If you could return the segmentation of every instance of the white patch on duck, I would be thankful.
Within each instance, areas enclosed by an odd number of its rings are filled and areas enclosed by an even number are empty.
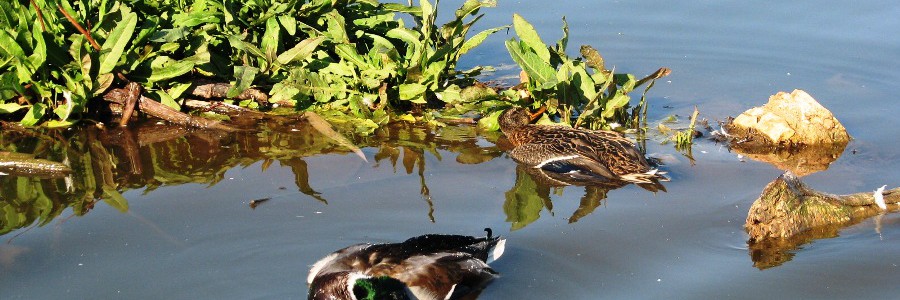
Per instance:
[[[505,247],[506,239],[501,238],[497,243],[491,250],[489,254],[486,263],[490,263],[500,258],[504,252],[505,251]]]
[[[533,167],[536,168],[541,168],[545,165],[549,163],[553,163],[554,162],[568,160],[572,159],[577,158],[580,156],[578,155],[568,155],[570,156],[565,156],[553,157],[543,161]]]
[[[450,298],[453,294],[454,291],[457,286],[457,284],[453,284],[450,289],[446,296],[445,296],[444,300],[450,300]]]
[[[316,276],[321,270],[323,268],[332,261],[338,256],[337,251],[323,258],[318,261],[311,267],[307,280],[307,284],[311,284]]]
[[[365,248],[371,246],[370,244],[357,244],[337,251],[323,258],[318,261],[311,267],[307,280],[307,284],[311,284],[315,278],[322,269],[329,265],[340,256],[346,255],[348,253],[353,253]]]

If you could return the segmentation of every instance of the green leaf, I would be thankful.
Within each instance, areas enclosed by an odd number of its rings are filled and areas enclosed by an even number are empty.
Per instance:
[[[237,83],[227,92],[226,97],[231,98],[235,97],[239,95],[250,87],[259,71],[259,68],[247,66],[234,66],[234,76],[238,79]]]
[[[498,118],[502,112],[502,110],[498,110],[491,113],[485,116],[478,120],[478,127],[483,130],[488,131],[496,131],[500,129],[499,127]]]
[[[32,32],[32,36],[34,39],[33,52],[29,59],[32,64],[36,69],[43,65],[47,58],[47,46],[43,36],[43,31],[39,30],[35,30]],[[34,20],[34,24],[31,28],[40,28],[40,20]]]
[[[264,34],[262,38],[261,46],[264,53],[277,53],[279,43],[280,29],[281,28],[278,23],[276,18],[269,18],[266,22],[266,29]]]
[[[194,67],[194,62],[186,60],[182,60],[180,61],[170,62],[161,67],[157,68],[152,68],[151,74],[148,78],[148,82],[158,82],[167,79],[173,78],[187,73],[191,71]]]
[[[529,48],[535,52],[542,61],[549,63],[550,59],[550,54],[546,44],[541,39],[534,27],[518,14],[514,14],[513,19],[513,25],[517,35],[524,43]]]
[[[609,119],[613,117],[617,109],[623,107],[629,103],[630,99],[628,95],[623,94],[620,89],[612,98],[607,101],[604,109],[601,114],[601,117]]]
[[[128,202],[115,188],[105,185],[102,187],[103,193],[106,197],[103,198],[105,203],[110,206],[124,213],[128,211],[129,207]]]
[[[616,83],[621,87],[620,89],[625,95],[633,90],[635,86],[637,81],[633,74],[616,74],[613,76]]]
[[[462,101],[461,93],[462,89],[457,85],[453,84],[443,90],[443,91],[436,93],[436,96],[442,101],[449,104],[458,103]]]
[[[369,69],[371,66],[366,62],[365,58],[360,55],[356,50],[355,46],[351,44],[339,44],[335,46],[335,52],[342,58],[350,62],[355,65],[362,70]]]
[[[181,107],[176,100],[176,99],[166,92],[161,90],[158,90],[154,92],[159,99],[159,102],[177,111],[180,111]]]
[[[100,59],[100,65],[99,74],[109,73],[113,70],[120,59],[126,46],[131,39],[137,22],[137,15],[133,12],[125,15],[122,20],[119,21],[116,27],[112,30],[102,46],[102,51],[109,51],[101,54]]]
[[[22,106],[16,103],[0,103],[0,114],[7,114],[12,113],[26,107],[27,106]]]
[[[102,74],[97,77],[96,81],[96,88],[93,92],[93,96],[97,96],[101,94],[112,85],[114,79],[114,75],[110,73],[105,73],[107,74]]]
[[[500,26],[502,27],[497,27],[485,30],[480,32],[464,42],[460,48],[458,56],[468,53],[472,49],[478,46],[490,35],[504,29],[508,28],[510,26]]]
[[[527,52],[522,48],[522,44],[514,39],[509,39],[506,44],[508,51],[515,62],[528,74],[529,78],[539,86],[549,83],[555,84],[556,80],[556,72],[547,60],[543,60],[536,54],[532,52]]]
[[[413,16],[421,16],[422,12],[421,8],[416,6],[409,6],[397,3],[383,3],[382,8],[387,11],[394,12],[408,13]]]
[[[325,40],[325,36],[317,36],[319,37],[309,38],[302,41],[292,48],[284,52],[277,57],[277,62],[283,65],[289,64],[294,61],[301,61],[306,59],[310,57],[313,52],[314,52],[321,42]]]
[[[5,30],[0,30],[0,49],[5,56],[17,58],[23,60],[26,58],[23,50],[12,36]]]
[[[24,126],[35,126],[40,120],[44,115],[46,110],[46,106],[39,102],[32,105],[32,106],[20,122]]]
[[[231,46],[239,50],[245,51],[249,53],[257,58],[265,59],[266,55],[257,47],[249,43],[243,41],[241,35],[232,35],[228,37],[228,39]]]
[[[296,34],[297,24],[297,22],[295,18],[289,15],[281,15],[279,16],[278,17],[278,21],[288,34],[288,35],[293,36]]]
[[[410,84],[403,84],[399,85],[399,95],[401,100],[404,100],[422,104],[426,103],[424,98],[424,94],[427,89],[424,85],[416,83],[412,83]]]

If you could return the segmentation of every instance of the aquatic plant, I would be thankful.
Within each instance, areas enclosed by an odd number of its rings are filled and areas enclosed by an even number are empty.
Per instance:
[[[596,49],[588,45],[581,46],[580,51],[581,57],[571,57],[566,53],[568,44],[568,25],[563,17],[563,37],[553,46],[546,46],[532,25],[517,13],[513,17],[513,26],[518,37],[506,40],[506,47],[513,60],[522,68],[523,93],[514,88],[502,94],[518,104],[535,107],[546,106],[548,114],[558,119],[556,123],[593,129],[611,129],[617,124],[635,128],[646,122],[646,102],[643,96],[633,111],[629,111],[631,98],[629,92],[649,81],[645,94],[655,80],[668,75],[670,71],[665,67],[640,80],[631,74],[618,74],[607,68],[605,61]],[[485,120],[482,125],[492,127],[494,120]],[[494,119],[498,114],[491,115]]]
[[[390,106],[406,109],[432,101],[450,103],[461,101],[461,91],[467,82],[457,80],[470,74],[455,70],[458,59],[500,28],[489,29],[466,38],[472,25],[480,19],[479,8],[495,6],[495,1],[465,0],[450,22],[439,27],[435,22],[438,9],[427,0],[421,0],[417,6],[366,0],[259,0],[241,1],[186,0],[138,1],[86,0],[77,1],[33,0],[27,4],[5,1],[0,3],[0,117],[18,120],[24,125],[67,126],[82,119],[82,115],[101,105],[105,94],[130,82],[140,83],[141,95],[180,111],[185,98],[221,98],[252,107],[274,105],[308,109],[333,110],[332,117],[344,116],[368,120],[367,131],[387,121],[384,109]],[[223,82],[226,88],[216,93],[200,93],[200,85],[208,82]],[[416,26],[408,27],[398,14],[410,15]]]

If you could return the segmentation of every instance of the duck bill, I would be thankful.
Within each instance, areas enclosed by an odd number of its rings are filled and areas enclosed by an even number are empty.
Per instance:
[[[537,111],[529,115],[531,123],[532,122],[533,122],[539,118],[547,109],[547,106],[543,105],[537,110]]]

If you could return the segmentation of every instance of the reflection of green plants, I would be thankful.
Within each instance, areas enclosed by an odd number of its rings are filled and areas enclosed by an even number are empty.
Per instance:
[[[669,71],[664,68],[639,81],[632,74],[617,74],[606,68],[604,60],[597,50],[590,46],[581,46],[581,58],[573,58],[566,54],[568,39],[568,25],[563,18],[563,37],[553,46],[547,46],[530,23],[516,13],[513,19],[513,23],[518,39],[512,38],[505,43],[512,58],[523,70],[524,89],[528,94],[523,96],[512,89],[503,94],[513,99],[533,98],[533,107],[546,106],[550,115],[559,117],[559,123],[577,127],[587,127],[593,129],[613,127],[612,123],[636,127],[641,125],[644,117],[638,114],[646,105],[643,97],[635,112],[629,112],[631,96],[628,94],[641,85],[667,75]]]
[[[528,173],[517,171],[517,175],[515,185],[505,194],[506,200],[503,205],[503,209],[507,216],[506,221],[511,223],[511,230],[515,230],[520,229],[537,220],[540,216],[540,212],[546,207],[552,211],[552,205],[549,198],[550,188],[546,186],[537,184]]]

